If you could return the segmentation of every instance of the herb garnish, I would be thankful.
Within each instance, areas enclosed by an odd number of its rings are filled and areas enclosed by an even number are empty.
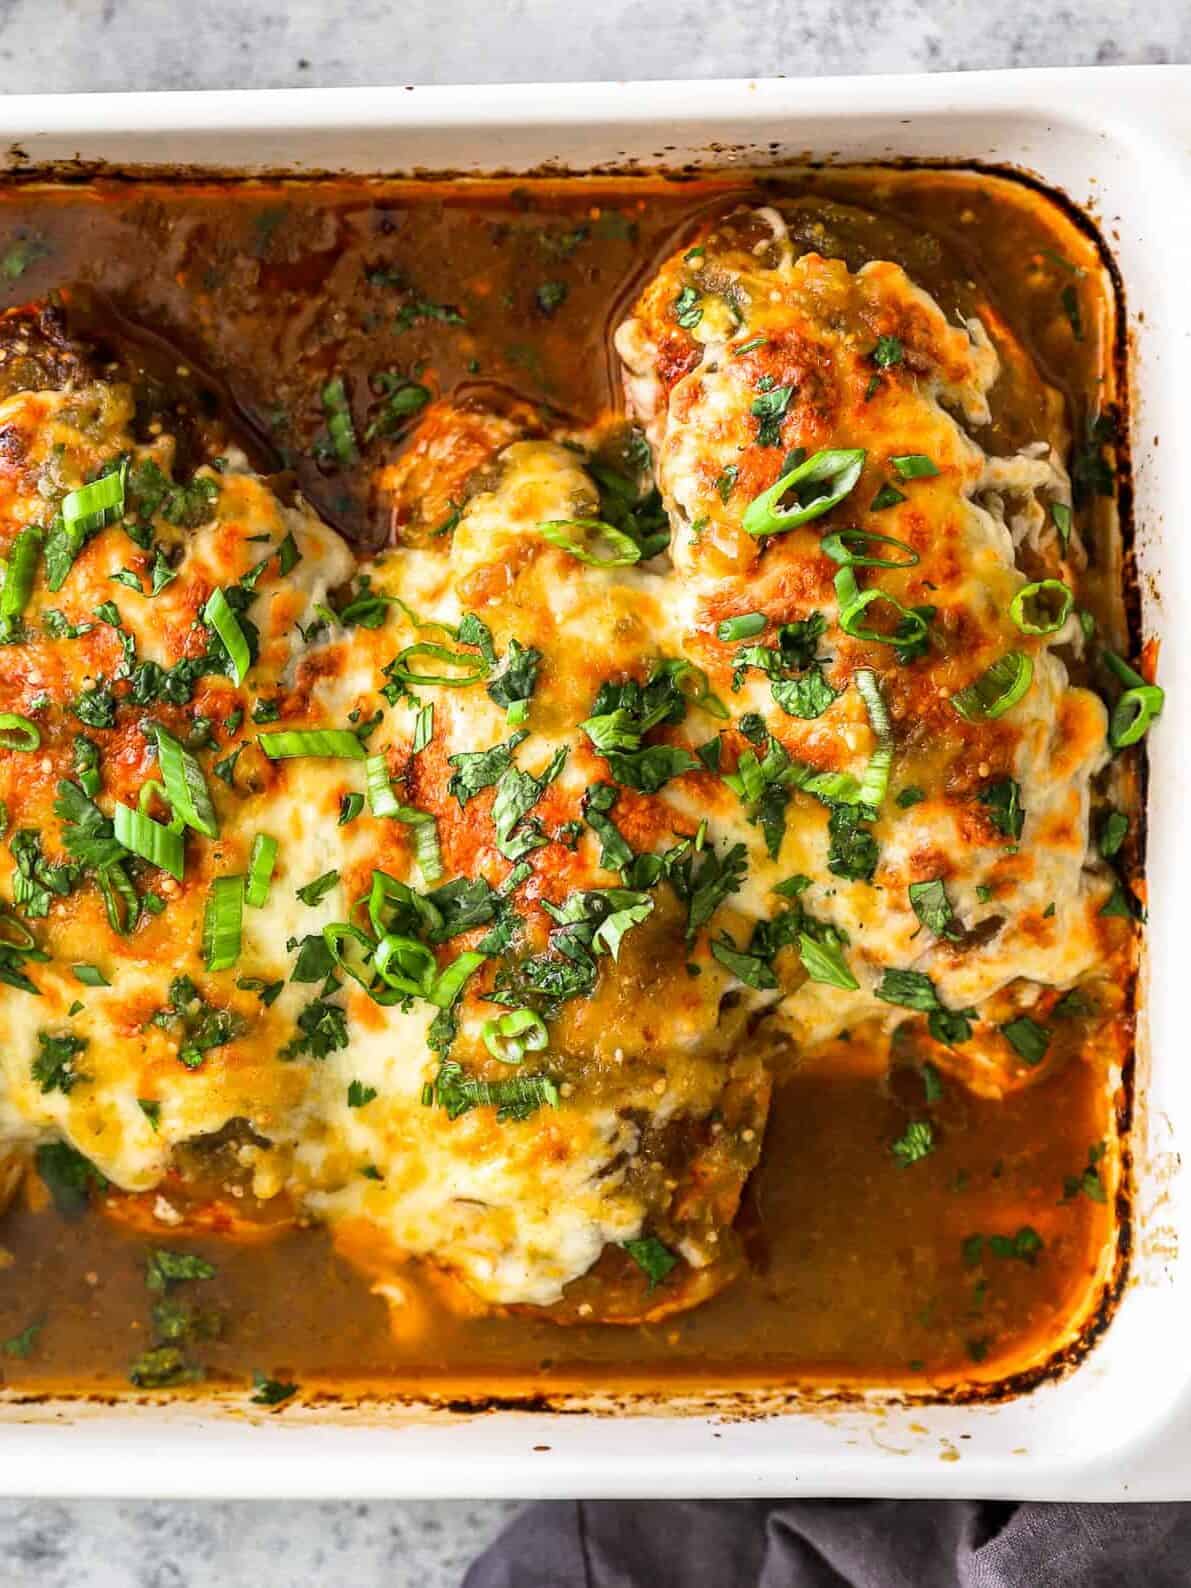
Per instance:
[[[902,1136],[893,1143],[890,1150],[901,1167],[905,1168],[925,1158],[935,1147],[933,1125],[927,1120],[913,1120],[908,1123]]]
[[[921,972],[890,969],[886,968],[875,995],[884,1002],[928,1014],[928,1031],[933,1038],[947,1046],[955,1046],[970,1039],[972,1032],[972,1022],[978,1018],[975,1009],[949,1010],[941,1001],[930,977]]]

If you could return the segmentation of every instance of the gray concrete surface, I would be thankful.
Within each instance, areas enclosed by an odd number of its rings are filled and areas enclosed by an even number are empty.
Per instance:
[[[0,92],[15,92],[735,76],[790,76],[1062,65],[1191,61],[1191,7],[1182,0],[1091,0],[1057,5],[1038,0],[790,0],[608,0],[586,7],[569,0],[289,0],[0,0]],[[0,1500],[0,1579],[7,1588],[393,1588],[457,1588],[468,1561],[494,1536],[514,1507],[502,1502],[326,1504],[36,1502]]]

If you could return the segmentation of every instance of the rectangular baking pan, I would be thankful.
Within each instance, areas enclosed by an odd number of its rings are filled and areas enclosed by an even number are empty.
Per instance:
[[[1181,442],[1191,409],[1191,67],[794,81],[533,86],[6,98],[0,101],[0,145],[8,171],[156,173],[177,166],[261,174],[467,172],[770,166],[785,162],[949,161],[1017,167],[1059,190],[1095,217],[1121,270],[1128,319],[1136,545],[1145,634],[1157,637],[1168,706],[1150,739],[1148,943],[1139,1034],[1131,1274],[1114,1321],[1088,1357],[1067,1374],[999,1404],[907,1405],[887,1396],[771,1413],[772,1400],[741,1394],[715,1411],[666,1402],[643,1415],[609,1397],[583,1412],[496,1411],[476,1416],[408,1407],[294,1408],[272,1417],[211,1400],[173,1404],[0,1403],[0,1493],[23,1494],[250,1496],[971,1496],[1087,1500],[1191,1498],[1191,1298],[1187,1263],[1178,1254],[1191,1219],[1180,1155],[1191,1141],[1191,1064],[1184,1053],[1186,946],[1191,943],[1191,686],[1191,545],[1191,476]]]

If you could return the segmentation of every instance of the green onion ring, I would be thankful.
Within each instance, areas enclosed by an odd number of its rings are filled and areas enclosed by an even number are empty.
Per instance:
[[[689,703],[705,710],[712,716],[725,720],[730,719],[730,713],[726,705],[711,690],[707,672],[685,658],[671,658],[662,662],[653,676],[668,676]]]
[[[479,653],[457,652],[435,642],[421,641],[404,648],[385,670],[386,676],[410,684],[449,687],[464,687],[478,682],[488,674],[490,666]],[[409,662],[420,655],[462,669],[456,674],[440,674],[416,671],[409,666]]]
[[[951,696],[950,704],[960,716],[970,723],[993,720],[1002,716],[1021,700],[1030,688],[1033,678],[1033,662],[1026,653],[1014,650],[1000,657],[975,681]]]
[[[11,713],[0,713],[0,749],[25,752],[36,750],[41,745],[41,733],[36,724],[26,717]]]
[[[367,989],[375,978],[372,956],[376,948],[374,940],[360,928],[348,922],[338,922],[323,926],[322,935],[328,951],[338,967]],[[357,951],[350,954],[345,951],[347,945],[354,945]]]
[[[436,978],[429,994],[430,1001],[439,1009],[447,1009],[456,1001],[466,980],[485,962],[487,956],[474,950],[461,952]]]
[[[859,567],[874,567],[894,569],[912,567],[920,563],[920,556],[911,546],[894,537],[856,528],[835,531],[825,536],[821,543],[822,551],[840,565]],[[862,543],[875,542],[895,547],[907,554],[907,560],[896,560],[854,553],[849,546],[850,540]]]
[[[1151,684],[1113,652],[1105,650],[1100,653],[1105,665],[1115,678],[1126,687],[1112,708],[1109,725],[1109,743],[1114,750],[1124,749],[1138,742],[1161,713],[1165,699],[1165,691],[1159,686]]]
[[[515,1065],[522,1063],[526,1053],[545,1049],[548,1043],[548,1031],[540,1015],[528,1008],[518,1008],[486,1021],[482,1029],[483,1042],[493,1057],[504,1064]]]
[[[437,973],[437,962],[432,952],[418,941],[405,935],[389,933],[385,935],[375,947],[372,957],[372,965],[375,972],[387,986],[398,992],[412,996],[426,996],[432,987]]]
[[[907,608],[894,597],[877,587],[859,591],[851,567],[845,566],[835,577],[834,583],[840,607],[839,626],[852,638],[867,642],[895,646],[910,645],[920,640],[927,634],[927,625],[921,614]],[[898,637],[861,625],[858,620],[868,606],[877,601],[882,601],[894,608],[903,622],[909,625],[909,632]]]
[[[602,569],[631,565],[642,559],[641,547],[627,534],[602,520],[585,518],[544,521],[539,523],[538,529],[549,542],[568,552],[578,560],[586,565]],[[592,548],[602,544],[611,554],[600,556]],[[583,531],[582,541],[569,532],[575,530]]]
[[[1016,627],[1024,634],[1032,636],[1043,636],[1055,633],[1066,624],[1074,605],[1074,594],[1062,580],[1046,579],[1025,585],[1017,592],[1010,603],[1009,614]],[[1041,623],[1033,622],[1026,610],[1026,602],[1035,601],[1042,597],[1056,597],[1060,608],[1057,614]]]
[[[743,515],[742,526],[746,533],[755,536],[782,533],[819,517],[843,501],[855,487],[860,477],[866,457],[866,449],[822,449],[777,480],[775,484],[750,502]],[[782,498],[797,487],[818,482],[826,484],[825,493],[788,510],[783,510],[780,505]]]

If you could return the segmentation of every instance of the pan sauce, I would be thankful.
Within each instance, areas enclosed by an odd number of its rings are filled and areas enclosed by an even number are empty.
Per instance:
[[[534,1315],[463,1317],[426,1295],[423,1327],[394,1330],[386,1308],[316,1228],[250,1246],[200,1236],[180,1242],[217,1272],[183,1294],[224,1318],[221,1334],[193,1346],[209,1381],[241,1382],[253,1371],[302,1386],[501,1389],[741,1382],[950,1383],[999,1379],[1041,1360],[1091,1315],[1112,1268],[1119,1072],[1128,1049],[1128,1002],[1092,1044],[1078,1042],[1034,1084],[993,1099],[949,1081],[931,1108],[934,1151],[908,1166],[890,1149],[923,1114],[921,1074],[853,1041],[835,1040],[801,1063],[781,1062],[763,1153],[736,1223],[746,1261],[736,1282],[700,1307],[630,1328],[562,1327]],[[620,400],[610,336],[648,271],[715,215],[756,194],[740,182],[634,183],[131,185],[8,191],[3,230],[16,248],[5,302],[33,300],[63,282],[93,283],[112,293],[128,320],[154,328],[222,379],[237,402],[272,430],[314,506],[361,544],[377,544],[388,524],[369,456],[354,470],[315,466],[330,357],[352,391],[398,365],[441,394],[536,404],[553,424],[591,425]],[[1054,425],[1044,388],[1058,389],[1077,435],[1113,392],[1113,308],[1094,246],[1055,204],[1021,185],[955,172],[835,172],[767,185],[766,198],[797,194],[795,233],[829,257],[893,259],[950,314],[978,315],[1000,345],[1003,367],[981,442],[990,453],[1013,453]],[[19,1343],[3,1357],[5,1381],[18,1388],[116,1389],[151,1338],[144,1254],[164,1242],[92,1212],[64,1222],[33,1183],[4,1218],[0,1240],[14,1260],[0,1277],[0,1338]],[[1111,499],[1093,494],[1081,510],[1085,539],[1100,547],[1078,596],[1118,641],[1122,625],[1119,564],[1110,549]],[[436,313],[404,313],[416,302],[461,307],[463,327]],[[1125,984],[1132,953],[1125,939],[1113,947]],[[40,1321],[27,1355],[19,1342]]]

